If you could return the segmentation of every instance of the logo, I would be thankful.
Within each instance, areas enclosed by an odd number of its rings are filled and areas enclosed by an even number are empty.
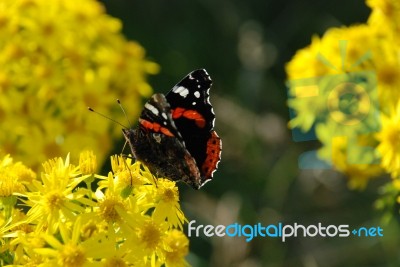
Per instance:
[[[327,59],[322,54],[318,55],[318,59],[325,65],[332,69],[336,70],[339,74],[293,80],[288,82],[289,92],[288,97],[289,105],[291,100],[300,101],[314,111],[313,125],[307,129],[293,128],[292,133],[294,142],[301,142],[317,140],[315,132],[316,128],[319,124],[323,124],[330,125],[333,133],[333,138],[340,137],[346,137],[348,145],[346,149],[347,161],[350,164],[376,164],[378,159],[372,147],[365,146],[358,142],[358,138],[363,135],[371,134],[380,130],[380,121],[376,73],[373,71],[345,71],[344,65],[346,58],[346,41],[340,41],[339,45],[341,53],[342,65],[342,70],[338,69]],[[309,151],[300,155],[299,160],[299,168],[304,169],[320,169],[331,168],[332,162],[321,161],[318,157],[316,151]],[[366,53],[349,68],[353,69],[363,63],[371,57],[371,53]],[[301,110],[289,109],[291,119],[295,120]]]
[[[237,223],[233,223],[229,225],[219,225],[215,226],[211,225],[195,225],[197,221],[193,220],[189,222],[187,231],[189,237],[193,236],[198,237],[202,235],[209,237],[217,236],[218,237],[244,237],[247,243],[256,238],[279,238],[282,242],[286,242],[288,238],[307,237],[321,237],[325,238],[342,237],[349,237],[352,235],[355,237],[383,237],[383,230],[380,226],[360,227],[351,229],[348,224],[337,225],[324,225],[321,223],[314,225],[305,225],[294,223],[293,225],[280,222],[275,224],[264,225],[260,223],[252,225],[244,225]]]
[[[152,172],[175,181],[183,181],[197,190],[211,180],[221,158],[222,141],[214,130],[215,115],[209,99],[209,92],[212,82],[206,70],[200,69],[190,73],[177,84],[165,95],[155,93],[145,105],[139,119],[139,123],[137,129],[123,129],[123,134],[130,147],[135,158],[144,163]]]

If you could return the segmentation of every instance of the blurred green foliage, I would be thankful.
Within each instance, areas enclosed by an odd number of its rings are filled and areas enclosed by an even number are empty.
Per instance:
[[[191,254],[189,260],[193,266],[227,266],[256,267],[260,266],[339,267],[362,266],[400,266],[400,247],[398,221],[393,219],[388,225],[382,223],[382,213],[374,209],[374,202],[378,196],[377,190],[383,183],[382,179],[374,181],[362,192],[348,190],[346,178],[331,170],[302,171],[296,166],[299,153],[318,147],[318,142],[294,143],[286,125],[289,118],[286,102],[287,98],[284,67],[297,50],[309,44],[313,34],[322,35],[328,28],[365,22],[370,12],[362,0],[319,1],[315,0],[297,1],[293,0],[285,1],[258,0],[252,1],[214,1],[210,0],[194,1],[144,1],[110,0],[103,1],[109,14],[122,19],[126,36],[141,43],[151,58],[161,65],[161,73],[149,80],[155,92],[166,93],[176,82],[193,69],[205,67],[215,82],[211,91],[211,99],[216,115],[216,128],[223,141],[222,161],[213,181],[209,183],[200,191],[195,191],[184,185],[180,185],[183,208],[189,220],[196,219],[198,224],[227,224],[238,222],[245,224],[293,223],[310,224],[348,224],[352,227],[381,225],[384,229],[384,238],[292,238],[283,243],[279,239],[257,238],[247,244],[244,238],[221,238],[191,237]],[[124,103],[127,108],[129,115],[129,103]]]

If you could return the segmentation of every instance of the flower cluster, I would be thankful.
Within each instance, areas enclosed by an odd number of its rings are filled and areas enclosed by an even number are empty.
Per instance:
[[[376,207],[387,211],[383,219],[390,220],[400,200],[400,90],[400,10],[400,2],[396,0],[367,0],[367,4],[372,10],[367,23],[354,26],[329,29],[322,38],[313,37],[311,45],[299,51],[286,66],[290,86],[288,103],[295,115],[288,125],[292,128],[300,128],[304,133],[313,129],[322,146],[318,151],[318,156],[349,177],[349,187],[363,189],[371,178],[380,177],[387,172],[393,178],[381,189],[382,197],[376,201]]]
[[[314,129],[316,136],[322,145],[318,152],[318,156],[349,177],[349,185],[353,188],[364,188],[370,179],[388,172],[395,179],[400,179],[400,90],[400,20],[400,2],[396,0],[367,0],[367,4],[373,9],[367,23],[353,26],[329,29],[321,38],[314,36],[309,46],[298,51],[286,67],[290,87],[289,92],[291,96],[288,103],[296,115],[289,123],[290,128],[298,128],[305,132]]]
[[[78,165],[71,164],[70,159],[54,158],[43,163],[43,170],[39,176],[19,162],[15,163],[8,155],[0,161],[0,174],[2,178],[0,184],[0,266],[64,266],[68,267],[93,266],[168,266],[172,267],[188,266],[185,257],[188,252],[189,241],[182,230],[182,224],[187,221],[179,206],[179,192],[174,182],[166,179],[157,179],[139,162],[132,163],[130,159],[115,156],[111,157],[112,171],[106,176],[95,174],[96,158],[92,152],[82,152]],[[97,190],[90,190],[96,186]]]
[[[73,1],[67,0],[48,1],[44,0],[4,0],[0,5],[0,154],[11,154],[36,170],[44,160],[70,152],[78,156],[80,149],[92,149],[98,156],[101,164],[112,146],[111,134],[121,136],[117,127],[110,127],[111,122],[88,114],[87,107],[89,106],[118,120],[124,120],[123,115],[116,104],[116,99],[121,98],[130,106],[129,114],[139,114],[142,97],[147,97],[153,92],[146,80],[146,76],[158,72],[158,65],[145,59],[145,51],[138,43],[126,40],[121,33],[121,21],[107,15],[103,7],[98,1],[92,0]]]

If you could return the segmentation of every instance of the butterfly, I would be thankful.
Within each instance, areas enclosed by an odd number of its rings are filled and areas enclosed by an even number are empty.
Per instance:
[[[212,84],[212,80],[205,69],[199,69],[191,72],[170,90],[166,95],[158,93],[153,95],[145,104],[138,121],[138,126],[134,129],[123,129],[123,134],[132,151],[135,158],[147,166],[153,174],[176,181],[182,181],[196,189],[200,188],[206,183],[211,180],[217,168],[221,158],[222,142],[219,136],[214,130],[215,115],[209,99],[209,91]]]

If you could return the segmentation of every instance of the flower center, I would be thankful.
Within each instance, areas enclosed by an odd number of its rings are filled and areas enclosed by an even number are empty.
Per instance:
[[[51,192],[47,194],[46,199],[46,207],[52,211],[58,209],[63,205],[64,199],[63,195],[58,192]]]
[[[162,198],[164,202],[171,202],[175,201],[175,192],[171,189],[167,188],[169,189],[165,189],[165,191],[163,193]]]
[[[396,68],[398,67],[393,66],[389,65],[391,66],[385,66],[379,71],[378,75],[379,79],[382,83],[387,85],[389,86],[393,86],[399,82],[399,76],[400,74],[398,69]]]
[[[123,206],[117,199],[113,198],[108,198],[101,202],[100,205],[100,212],[103,218],[107,221],[112,222],[117,221],[121,218],[116,210],[116,207],[121,207]]]
[[[122,259],[118,258],[114,258],[116,257],[109,259],[105,262],[103,266],[106,267],[126,267],[127,265]]]
[[[86,261],[86,258],[83,250],[79,247],[74,245],[68,244],[64,246],[64,248],[60,254],[60,256],[59,261],[61,266],[72,267],[76,267],[83,266]]]
[[[150,223],[149,223],[144,226],[140,235],[139,235],[141,240],[145,245],[147,248],[151,249],[155,249],[160,240],[161,237],[160,232],[155,226],[154,224]]]

